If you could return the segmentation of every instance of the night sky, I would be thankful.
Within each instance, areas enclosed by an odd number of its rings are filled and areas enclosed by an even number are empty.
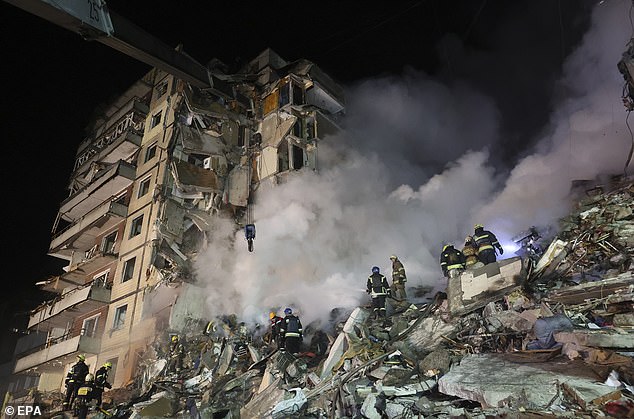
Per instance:
[[[416,70],[448,84],[461,79],[492,98],[501,112],[503,146],[491,151],[495,159],[510,166],[529,146],[548,118],[564,59],[578,43],[589,24],[592,7],[599,1],[564,0],[494,1],[461,1],[439,0],[362,4],[358,2],[316,2],[307,7],[246,2],[193,2],[108,0],[109,8],[174,47],[181,42],[186,53],[203,63],[215,57],[236,69],[269,46],[289,61],[307,57],[346,87],[364,79]],[[82,40],[79,36],[2,1],[0,7],[5,93],[2,104],[3,136],[8,167],[3,170],[5,189],[4,212],[5,256],[4,292],[0,304],[1,331],[14,327],[21,314],[38,303],[40,297],[33,284],[61,272],[62,263],[47,255],[51,229],[60,202],[65,198],[75,152],[94,109],[116,97],[149,70],[149,66],[101,44]]]

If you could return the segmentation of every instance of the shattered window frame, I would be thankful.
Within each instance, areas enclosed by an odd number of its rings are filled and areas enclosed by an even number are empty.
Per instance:
[[[125,324],[127,314],[127,310],[128,304],[123,304],[125,305],[120,306],[115,309],[113,324],[113,330],[118,330],[122,329]]]
[[[102,238],[101,245],[101,252],[104,254],[114,254],[115,250],[118,233],[118,231],[114,231],[106,235]]]
[[[92,337],[96,337],[97,333],[97,330],[101,313],[94,315],[84,319],[82,323],[81,335],[84,336]],[[86,323],[94,320],[94,323],[90,332],[89,333],[86,327]]]
[[[107,284],[108,278],[110,271],[111,270],[107,270],[105,271],[100,273],[94,276],[93,277],[93,281],[92,281],[94,285],[101,286],[105,287]]]
[[[156,85],[155,90],[155,100],[159,99],[160,98],[166,94],[168,89],[168,82],[167,77],[160,82]]]
[[[148,177],[144,179],[139,182],[139,188],[137,194],[137,199],[141,198],[147,194],[148,192],[149,194],[151,180],[151,176],[148,176]]]
[[[134,271],[136,262],[136,257],[131,257],[133,258],[127,259],[124,263],[124,264],[122,272],[122,278],[121,283],[124,283],[132,279],[134,275]]]
[[[130,239],[139,235],[142,233],[143,226],[143,222],[144,214],[141,214],[141,215],[133,219],[130,225],[130,229],[129,238]]]

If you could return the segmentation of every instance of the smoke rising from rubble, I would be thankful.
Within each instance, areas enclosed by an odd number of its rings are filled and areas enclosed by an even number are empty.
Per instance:
[[[558,105],[533,154],[521,159],[510,173],[499,173],[489,160],[487,146],[504,143],[497,132],[501,115],[492,100],[461,82],[447,87],[411,70],[402,77],[366,80],[348,89],[346,131],[319,143],[319,173],[304,171],[289,177],[286,183],[260,193],[254,212],[257,234],[254,253],[248,253],[242,230],[235,233],[232,221],[217,221],[207,250],[198,257],[198,276],[208,287],[208,304],[212,315],[235,313],[244,321],[266,322],[269,309],[276,308],[280,314],[287,305],[297,311],[305,324],[318,319],[326,320],[334,307],[353,307],[370,301],[364,290],[371,266],[378,265],[391,281],[389,254],[397,254],[406,266],[409,287],[425,285],[443,290],[445,283],[437,261],[443,241],[453,241],[460,247],[466,234],[471,234],[473,222],[481,222],[497,234],[503,244],[527,226],[551,224],[568,211],[567,197],[572,179],[591,179],[602,173],[621,173],[630,141],[620,97],[623,80],[616,67],[629,36],[626,1],[609,1],[595,7],[592,26],[575,52],[566,61]]]

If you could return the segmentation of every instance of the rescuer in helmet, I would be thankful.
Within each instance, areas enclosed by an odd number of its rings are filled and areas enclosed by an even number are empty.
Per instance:
[[[392,277],[393,281],[391,290],[392,292],[392,297],[397,299],[404,300],[407,298],[405,287],[405,284],[407,280],[404,267],[402,263],[395,254],[390,256],[392,263]]]
[[[501,256],[503,253],[503,249],[496,237],[492,232],[485,230],[483,224],[474,224],[474,233],[473,238],[478,250],[478,259],[485,265],[496,262],[496,254],[495,250],[496,248]]]
[[[102,395],[105,388],[111,389],[112,387],[108,380],[108,375],[112,367],[112,363],[108,361],[103,364],[103,366],[98,369],[95,374],[94,389],[94,397],[97,402],[97,407],[101,407],[102,401]]]
[[[65,381],[66,391],[65,400],[63,403],[64,410],[68,410],[74,401],[78,389],[83,383],[87,374],[89,373],[88,367],[85,363],[85,355],[79,354],[77,357],[77,361],[68,372]]]
[[[373,315],[375,319],[381,318],[386,318],[386,297],[391,296],[391,292],[386,277],[380,273],[379,267],[375,266],[372,269],[372,274],[368,277],[367,282],[366,292],[371,295],[372,299]]]
[[[167,371],[169,373],[179,373],[183,368],[183,363],[185,354],[185,350],[183,345],[180,341],[178,335],[172,335],[169,350],[169,357],[170,355],[169,363]]]
[[[75,415],[80,419],[86,419],[90,403],[94,397],[94,378],[92,374],[87,374],[84,381],[81,386],[78,387],[77,392],[74,409]]]
[[[270,332],[271,337],[270,340],[271,342],[276,344],[279,350],[283,345],[283,337],[281,334],[281,329],[282,323],[284,319],[276,314],[275,312],[271,311],[269,314],[271,331]]]
[[[440,259],[440,263],[444,276],[448,278],[453,278],[457,276],[464,270],[465,266],[465,258],[463,254],[460,250],[455,249],[453,243],[446,243],[443,247]]]
[[[462,252],[465,257],[465,269],[473,269],[484,265],[478,260],[477,251],[477,247],[474,241],[472,236],[466,236],[465,241]]]
[[[285,316],[281,324],[280,332],[283,336],[284,340],[284,345],[283,349],[292,354],[299,353],[300,345],[303,339],[303,331],[300,319],[294,315],[291,308],[287,308],[284,310]]]

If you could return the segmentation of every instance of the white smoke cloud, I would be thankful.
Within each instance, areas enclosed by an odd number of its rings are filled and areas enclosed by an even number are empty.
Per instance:
[[[595,8],[592,27],[566,64],[563,84],[568,93],[557,109],[535,154],[523,158],[504,180],[488,162],[487,144],[496,143],[500,114],[491,100],[462,83],[449,87],[409,70],[402,79],[386,78],[365,81],[349,90],[346,131],[319,144],[320,173],[301,171],[288,178],[287,182],[258,195],[254,214],[257,231],[254,253],[248,253],[242,232],[234,233],[232,222],[218,220],[207,250],[197,261],[198,276],[208,287],[208,301],[211,314],[235,313],[243,320],[265,322],[270,308],[292,307],[305,322],[328,318],[331,308],[350,307],[369,302],[363,288],[372,265],[378,265],[385,274],[390,270],[389,254],[396,253],[405,264],[409,286],[430,285],[440,289],[445,286],[437,260],[443,241],[449,240],[461,244],[466,234],[471,234],[473,221],[482,222],[504,241],[530,225],[550,223],[567,211],[567,196],[572,179],[591,178],[603,172],[620,172],[630,142],[620,102],[621,76],[615,68],[628,38],[627,2],[613,0]]]

